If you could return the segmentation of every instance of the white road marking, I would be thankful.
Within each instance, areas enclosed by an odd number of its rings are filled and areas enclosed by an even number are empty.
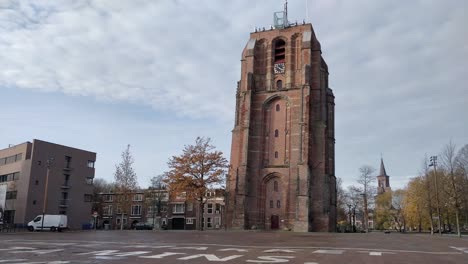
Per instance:
[[[171,247],[171,249],[185,249],[200,250],[206,250],[209,248],[207,247]]]
[[[10,247],[8,248],[0,249],[0,251],[4,251],[19,250],[34,250],[37,248],[27,247]]]
[[[20,262],[14,264],[63,264],[70,263],[70,261],[63,261],[60,260],[56,261],[48,261],[32,262]]]
[[[220,249],[217,251],[229,251],[244,252],[248,252],[248,251],[247,249],[233,248],[226,248],[224,249]]]
[[[336,255],[343,254],[344,250],[330,250],[320,249],[322,250],[317,250],[312,252],[312,253],[327,254],[334,254]]]
[[[296,258],[292,256],[258,256],[260,257],[256,257],[261,260],[247,260],[247,262],[258,263],[280,263],[289,262],[289,259]]]
[[[382,256],[382,252],[369,252],[369,255],[372,256]]]
[[[102,256],[113,255],[118,252],[120,251],[118,250],[102,250],[100,251],[94,251],[82,253],[78,253],[77,255],[91,255]]]
[[[187,254],[185,253],[180,253],[168,252],[164,252],[164,253],[156,255],[146,256],[139,256],[139,258],[144,258],[155,259],[159,259],[169,256],[184,254]]]
[[[115,256],[120,257],[134,256],[141,255],[149,253],[152,253],[149,251],[135,251],[131,252],[124,252],[116,254]]]
[[[9,259],[7,260],[0,260],[0,263],[12,262],[21,261],[25,261],[28,259]]]
[[[288,253],[293,253],[297,252],[297,250],[285,249],[268,249],[270,250],[265,250],[262,252],[269,253],[283,253],[281,252]]]
[[[198,255],[193,255],[185,257],[179,258],[177,259],[182,260],[189,260],[202,257],[206,258],[209,261],[219,261],[223,262],[238,258],[244,256],[242,255],[234,255],[222,258],[220,258],[213,254],[196,254]]]
[[[160,246],[144,245],[135,245],[131,246],[126,246],[123,248],[149,248],[153,249],[164,248],[172,248],[175,246]]]
[[[320,263],[314,262],[306,262],[303,264],[318,264]]]
[[[451,246],[450,248],[463,252],[468,254],[468,248],[463,248],[455,247]]]
[[[21,251],[13,251],[8,253],[27,253],[42,254],[40,255],[46,254],[62,251],[65,249],[49,249],[47,250],[37,250]]]

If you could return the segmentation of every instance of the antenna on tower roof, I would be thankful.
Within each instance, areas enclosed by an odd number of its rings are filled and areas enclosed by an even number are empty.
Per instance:
[[[289,26],[289,23],[287,17],[287,0],[285,0],[284,9],[283,11],[277,12],[274,13],[274,27],[278,29],[278,28],[281,29],[285,28]]]

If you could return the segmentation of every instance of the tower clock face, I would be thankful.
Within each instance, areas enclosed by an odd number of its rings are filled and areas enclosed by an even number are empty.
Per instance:
[[[275,74],[279,74],[284,73],[285,69],[285,64],[284,62],[282,63],[278,63],[274,64],[274,72]]]

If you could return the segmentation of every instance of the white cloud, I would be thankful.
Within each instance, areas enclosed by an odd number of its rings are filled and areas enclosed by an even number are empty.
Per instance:
[[[240,76],[240,55],[254,26],[270,27],[273,12],[281,10],[283,0],[246,1],[193,1],[189,0],[165,1],[25,1],[0,1],[0,87],[11,87],[95,98],[99,100],[148,105],[163,113],[198,119],[209,127],[209,117],[232,123],[236,82]],[[466,115],[468,111],[468,94],[466,87],[468,72],[468,18],[466,14],[468,2],[455,0],[441,1],[412,1],[408,2],[363,0],[321,0],[309,2],[309,16],[322,46],[323,55],[330,68],[330,83],[336,95],[337,175],[351,182],[361,164],[379,165],[380,151],[391,166],[386,169],[392,175],[413,175],[417,173],[423,153],[436,153],[451,137],[458,144],[468,143]],[[306,16],[303,2],[289,2],[290,21],[301,20]],[[216,140],[229,142],[230,137]],[[226,126],[213,128],[226,130]]]

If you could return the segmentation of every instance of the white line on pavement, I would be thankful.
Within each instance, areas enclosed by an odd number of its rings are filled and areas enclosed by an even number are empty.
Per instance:
[[[327,254],[333,254],[337,255],[339,254],[343,254],[344,250],[315,250],[317,251],[313,251],[312,253]]]

